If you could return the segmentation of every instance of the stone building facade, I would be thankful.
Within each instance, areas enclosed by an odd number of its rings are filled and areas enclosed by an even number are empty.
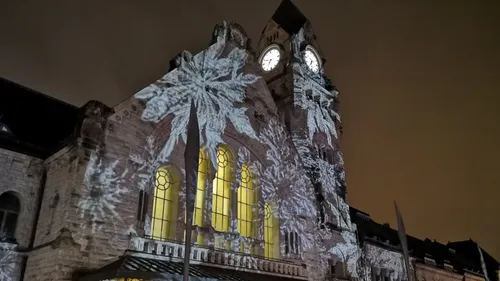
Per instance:
[[[422,240],[408,235],[407,240],[410,257],[410,261],[411,277],[418,281],[454,281],[473,281],[487,280],[479,260],[464,252],[456,249],[449,244],[445,245],[429,239]],[[369,280],[397,280],[406,274],[404,266],[401,244],[399,239],[397,230],[393,229],[387,224],[380,224],[373,221],[368,214],[351,207],[351,217],[353,221],[357,226],[357,231],[359,244],[363,251],[363,264],[367,267],[366,274]]]
[[[407,280],[398,246],[384,247],[360,234],[357,226],[360,221],[352,217],[347,201],[343,162],[339,144],[342,131],[339,113],[339,93],[322,71],[325,61],[310,23],[290,1],[284,0],[264,29],[255,51],[251,47],[250,40],[239,24],[225,22],[216,26],[209,47],[195,56],[185,51],[172,60],[170,70],[162,77],[127,100],[111,108],[97,101],[91,101],[79,109],[7,83],[4,91],[18,91],[30,96],[38,107],[51,109],[43,112],[35,108],[29,113],[36,126],[24,129],[17,110],[27,100],[19,97],[8,106],[0,105],[6,117],[0,120],[0,199],[1,223],[0,281],[35,280],[180,280],[182,276],[186,213],[186,197],[184,153],[191,101],[196,105],[201,143],[194,207],[190,274],[192,279],[229,280],[279,279],[320,280]],[[413,265],[409,276],[415,276],[415,270]]]

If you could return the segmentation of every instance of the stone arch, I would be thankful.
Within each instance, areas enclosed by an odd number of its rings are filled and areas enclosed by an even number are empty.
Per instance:
[[[21,216],[22,210],[22,206],[20,196],[16,192],[12,191],[6,191],[0,195],[0,241],[4,240],[8,241],[11,240],[15,240],[19,217]]]
[[[150,232],[153,239],[166,240],[172,240],[176,238],[178,214],[179,212],[179,192],[183,183],[181,174],[175,165],[168,164],[164,164],[159,166],[155,173],[155,178],[153,182],[154,187],[150,202],[151,210],[151,228]]]

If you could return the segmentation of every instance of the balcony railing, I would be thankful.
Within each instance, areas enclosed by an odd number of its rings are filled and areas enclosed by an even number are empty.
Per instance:
[[[214,249],[195,245],[191,247],[190,258],[191,262],[212,266],[222,267],[237,270],[253,272],[257,272],[305,280],[307,279],[305,266],[296,264],[289,261],[269,259],[242,253],[227,251],[220,249]],[[139,237],[132,237],[129,249],[136,252],[155,255],[160,259],[166,259],[173,262],[182,262],[184,257],[184,243],[161,241]]]

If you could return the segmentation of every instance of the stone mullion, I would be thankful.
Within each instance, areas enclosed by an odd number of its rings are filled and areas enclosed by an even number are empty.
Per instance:
[[[203,209],[203,217],[204,229],[210,229],[209,234],[205,234],[205,240],[208,245],[214,245],[214,238],[212,234],[213,233],[212,220],[212,211],[213,189],[213,183],[215,176],[216,171],[214,167],[209,165],[209,169],[207,177],[205,192],[205,203]]]
[[[236,234],[238,231],[238,192],[239,184],[241,181],[241,167],[236,167],[232,164],[231,169],[232,169],[231,174],[231,190],[230,197],[231,207],[229,215],[229,219],[230,223],[229,228],[229,232],[232,234]],[[231,239],[232,241],[230,242],[232,251],[239,251],[239,244],[237,240]]]

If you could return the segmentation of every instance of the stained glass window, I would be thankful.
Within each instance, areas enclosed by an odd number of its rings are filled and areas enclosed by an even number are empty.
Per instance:
[[[206,150],[200,150],[199,159],[198,169],[197,188],[196,196],[195,201],[193,221],[193,225],[203,226],[203,211],[205,203],[205,196],[207,176],[208,174],[209,160],[207,156]]]
[[[177,177],[173,174],[171,168],[163,167],[158,170],[156,175],[154,196],[153,205],[153,209],[151,229],[151,234],[153,238],[162,240],[167,239],[174,239],[175,237],[176,222],[177,218],[178,200],[179,182]]]
[[[241,172],[241,182],[240,186],[238,190],[238,230],[241,235],[245,237],[253,237],[253,229],[252,225],[253,219],[253,205],[255,201],[255,193],[253,183],[253,175],[249,169],[247,164],[243,164]]]
[[[272,203],[269,202],[265,204],[264,211],[264,226],[265,258],[279,258],[279,225],[277,217],[274,215]]]
[[[205,203],[206,189],[207,175],[208,177],[209,159],[205,149],[200,150],[198,166],[197,187],[195,201],[193,217],[193,225],[203,227],[204,222],[203,215]],[[197,245],[204,245],[203,235],[197,235]],[[184,240],[185,238],[185,232],[184,234]]]
[[[223,232],[229,231],[229,217],[231,204],[230,203],[231,181],[231,166],[233,161],[231,152],[227,146],[219,146],[217,153],[217,169],[213,185],[212,212],[212,225],[215,230]]]

